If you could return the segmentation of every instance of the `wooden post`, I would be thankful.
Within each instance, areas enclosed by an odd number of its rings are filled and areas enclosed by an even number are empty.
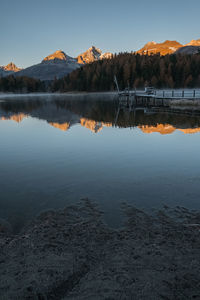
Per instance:
[[[182,92],[182,98],[184,98],[184,89]]]
[[[163,99],[165,95],[165,91],[163,91]]]
[[[118,93],[118,96],[120,92],[117,79],[115,75],[114,77],[114,81],[116,85]]]
[[[174,91],[172,91],[172,99],[174,96]]]
[[[195,97],[196,91],[194,89],[193,94],[194,99]]]

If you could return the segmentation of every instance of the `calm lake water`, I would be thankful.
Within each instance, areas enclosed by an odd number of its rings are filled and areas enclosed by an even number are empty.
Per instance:
[[[200,142],[200,117],[168,113],[157,113],[141,110],[134,112],[120,110],[117,118],[118,103],[111,100],[109,96],[102,99],[96,96],[83,96],[59,96],[23,97],[5,99],[1,98],[0,107],[0,217],[5,219],[12,223],[17,231],[25,222],[40,212],[52,208],[61,208],[87,197],[97,202],[105,214],[105,221],[112,226],[121,226],[122,217],[120,211],[120,204],[125,201],[141,208],[149,209],[161,207],[165,204],[173,207],[177,205],[188,207],[194,209],[200,209],[200,160],[199,156]]]

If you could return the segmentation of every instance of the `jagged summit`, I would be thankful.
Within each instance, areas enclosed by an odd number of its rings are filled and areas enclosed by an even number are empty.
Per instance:
[[[13,62],[10,62],[9,64],[3,67],[5,71],[10,71],[17,72],[21,70],[21,69],[16,66]]]
[[[154,41],[149,41],[151,42],[146,43],[144,47],[147,46],[145,47],[149,46],[158,44]]]
[[[107,59],[112,57],[112,53],[106,52],[107,53],[102,53],[102,51],[98,48],[94,46],[92,46],[86,51],[81,54],[77,57],[77,60],[79,64],[84,64],[91,63],[98,60],[104,59],[108,58]]]
[[[98,48],[94,46],[90,47],[89,49],[82,53],[77,57],[78,63],[83,64],[90,63],[94,61],[99,60],[101,55],[102,55],[102,51]]]
[[[98,49],[96,46],[91,46],[88,50],[88,51],[92,51],[94,53],[102,53],[102,52],[99,47]]]
[[[0,77],[8,76],[9,75],[13,75],[13,74],[18,72],[22,70],[22,69],[19,68],[12,62],[11,61],[8,65],[4,66],[0,66]]]

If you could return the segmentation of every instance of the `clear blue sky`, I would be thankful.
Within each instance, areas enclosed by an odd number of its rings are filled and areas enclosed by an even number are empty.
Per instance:
[[[4,65],[12,61],[23,68],[39,62],[46,56],[58,49],[61,49],[71,56],[76,56],[87,49],[92,45],[99,47],[104,52],[109,51],[115,53],[126,51],[138,50],[147,42],[152,40],[159,42],[169,39],[185,43],[191,40],[200,38],[200,20],[199,16],[200,8],[200,0],[140,0],[136,1],[132,0],[97,0],[7,0],[0,0],[0,65]]]

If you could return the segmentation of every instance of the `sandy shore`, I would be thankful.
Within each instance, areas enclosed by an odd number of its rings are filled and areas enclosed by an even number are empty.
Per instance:
[[[95,205],[86,199],[81,201],[79,205],[69,207],[60,211],[50,211],[43,213],[33,221],[17,235],[12,235],[10,226],[6,222],[0,221],[0,299],[96,299],[181,299],[200,299],[200,213],[182,208],[171,209],[167,208],[157,212],[152,216],[124,204],[122,208],[127,217],[127,221],[124,227],[119,230],[110,229],[102,220],[102,214]]]

